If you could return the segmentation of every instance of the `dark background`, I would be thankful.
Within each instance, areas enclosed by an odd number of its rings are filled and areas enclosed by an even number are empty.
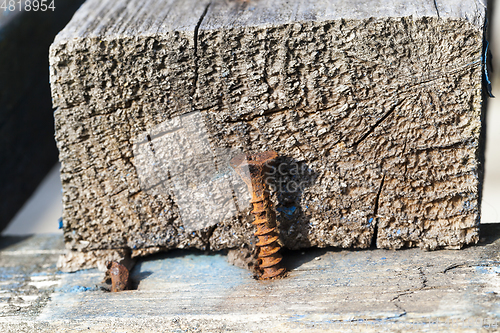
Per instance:
[[[84,0],[55,0],[55,11],[6,12],[0,8],[0,205],[0,232],[4,228],[33,192],[58,159],[58,154],[53,135],[54,128],[49,80],[48,49],[56,34],[64,27]]]

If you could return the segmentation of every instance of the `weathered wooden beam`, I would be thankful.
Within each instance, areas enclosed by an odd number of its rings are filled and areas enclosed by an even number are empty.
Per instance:
[[[205,185],[233,175],[225,162],[239,151],[252,152],[275,149],[280,155],[272,196],[279,213],[281,237],[286,247],[294,249],[313,246],[401,248],[407,246],[458,248],[477,241],[482,173],[482,53],[486,6],[484,1],[349,1],[145,1],[123,2],[88,0],[56,39],[50,50],[52,94],[55,108],[56,134],[62,167],[65,241],[71,249],[85,250],[131,248],[134,256],[166,249],[192,247],[214,250],[253,244],[252,228],[238,190],[234,190],[237,213],[215,220],[210,209],[222,202],[228,192],[233,203],[232,191],[217,183],[212,206],[205,208],[202,201],[190,200]],[[174,191],[180,183],[183,191]]]

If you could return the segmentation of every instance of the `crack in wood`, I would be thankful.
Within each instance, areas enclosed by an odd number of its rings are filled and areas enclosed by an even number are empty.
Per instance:
[[[402,313],[396,316],[389,318],[385,318],[388,319],[395,319],[406,315],[407,313],[407,311],[401,306],[401,302],[399,299],[399,297],[409,294],[412,294],[413,292],[414,291],[410,291],[406,292],[398,293],[391,301],[396,308],[402,312]]]
[[[382,178],[378,192],[375,200],[374,215],[374,232],[372,237],[371,246],[371,247],[376,248],[376,243],[378,235],[378,216],[377,218],[378,213],[379,203],[380,197],[384,183],[385,177],[385,173]]]
[[[294,146],[299,150],[301,154],[304,158],[305,159],[306,157],[305,152],[300,148],[300,144],[301,144],[298,139],[297,139],[293,133],[292,132],[291,137],[293,137],[295,141]]]
[[[198,82],[199,70],[199,66],[198,45],[198,41],[199,29],[207,13],[209,8],[212,3],[211,2],[206,5],[206,6],[195,27],[194,32],[194,57],[195,69],[194,78],[193,91],[191,95],[192,99],[193,98],[196,92]]]
[[[440,15],[438,7],[437,2],[438,1],[434,0],[434,4],[438,18],[440,18]]]
[[[213,250],[212,246],[210,242],[210,240],[217,227],[217,225],[212,225],[214,226],[209,227],[207,232],[206,235],[206,244],[205,244],[207,248],[206,250],[211,251]]]
[[[403,176],[404,176],[405,181],[407,180],[408,164],[408,160],[405,158],[404,166],[405,168]],[[401,154],[401,158],[404,158],[407,144],[408,139],[406,136],[403,148]]]
[[[376,128],[388,117],[393,113],[397,106],[401,105],[401,101],[397,100],[387,112],[372,126],[370,128],[353,146],[355,150],[361,142],[362,143],[369,135],[373,133]]]
[[[255,114],[250,116],[243,119],[227,119],[223,121],[226,123],[233,123],[246,122],[250,122],[254,120],[262,117],[269,116],[275,114],[282,113],[288,111],[288,109],[279,109],[277,110],[269,110],[260,114]]]
[[[455,263],[453,264],[452,264],[446,267],[442,272],[443,273],[445,273],[456,268],[458,268],[467,266],[469,266],[463,263]]]
[[[421,289],[427,288],[427,284],[428,280],[424,272],[422,267],[418,267],[419,274],[421,279],[422,287],[419,289],[417,290],[423,290]]]

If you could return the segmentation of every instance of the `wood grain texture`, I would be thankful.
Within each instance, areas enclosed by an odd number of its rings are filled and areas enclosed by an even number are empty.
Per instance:
[[[133,152],[133,140],[147,132],[154,138],[155,129],[167,120],[195,111],[202,113],[213,147],[249,151],[276,150],[284,167],[276,181],[286,185],[297,179],[307,185],[299,191],[276,188],[272,195],[279,214],[281,237],[286,247],[294,249],[313,246],[401,248],[407,246],[461,248],[464,244],[477,243],[482,172],[482,72],[481,63],[485,4],[481,1],[362,2],[320,1],[137,1],[119,2],[89,0],[56,39],[50,50],[51,78],[56,124],[56,133],[62,169],[65,238],[69,248],[83,250],[130,248],[138,255],[166,249],[192,247],[214,250],[254,243],[246,211],[217,225],[188,233],[180,220],[178,206],[170,192],[151,194],[140,187],[137,159]],[[304,172],[293,174],[295,164]]]

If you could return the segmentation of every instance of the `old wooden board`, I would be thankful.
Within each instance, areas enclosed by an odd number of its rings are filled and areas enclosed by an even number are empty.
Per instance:
[[[234,174],[226,161],[237,153],[276,150],[280,156],[272,196],[279,213],[280,235],[286,247],[294,249],[316,246],[397,248],[418,246],[426,249],[455,248],[477,242],[482,174],[482,56],[486,6],[484,1],[308,1],[304,0],[250,1],[195,0],[141,1],[88,0],[56,39],[50,51],[52,93],[55,107],[56,134],[62,167],[65,242],[72,250],[131,249],[134,256],[174,248],[225,249],[254,244],[246,207],[238,199],[245,194],[233,189]],[[210,209],[226,204],[215,218]]]
[[[138,289],[117,293],[104,292],[97,287],[105,274],[93,268],[75,273],[62,273],[54,270],[58,254],[63,251],[62,236],[39,236],[22,239],[0,239],[0,328],[2,332],[111,332],[157,332],[161,331],[206,332],[260,332],[264,331],[283,332],[382,332],[489,332],[498,331],[500,280],[500,225],[482,225],[482,237],[479,245],[461,250],[443,250],[428,252],[417,249],[395,251],[378,249],[356,251],[315,249],[286,252],[285,259],[290,272],[286,279],[265,282],[255,280],[250,272],[228,264],[224,255],[180,250],[141,259],[130,274],[138,284]]]

